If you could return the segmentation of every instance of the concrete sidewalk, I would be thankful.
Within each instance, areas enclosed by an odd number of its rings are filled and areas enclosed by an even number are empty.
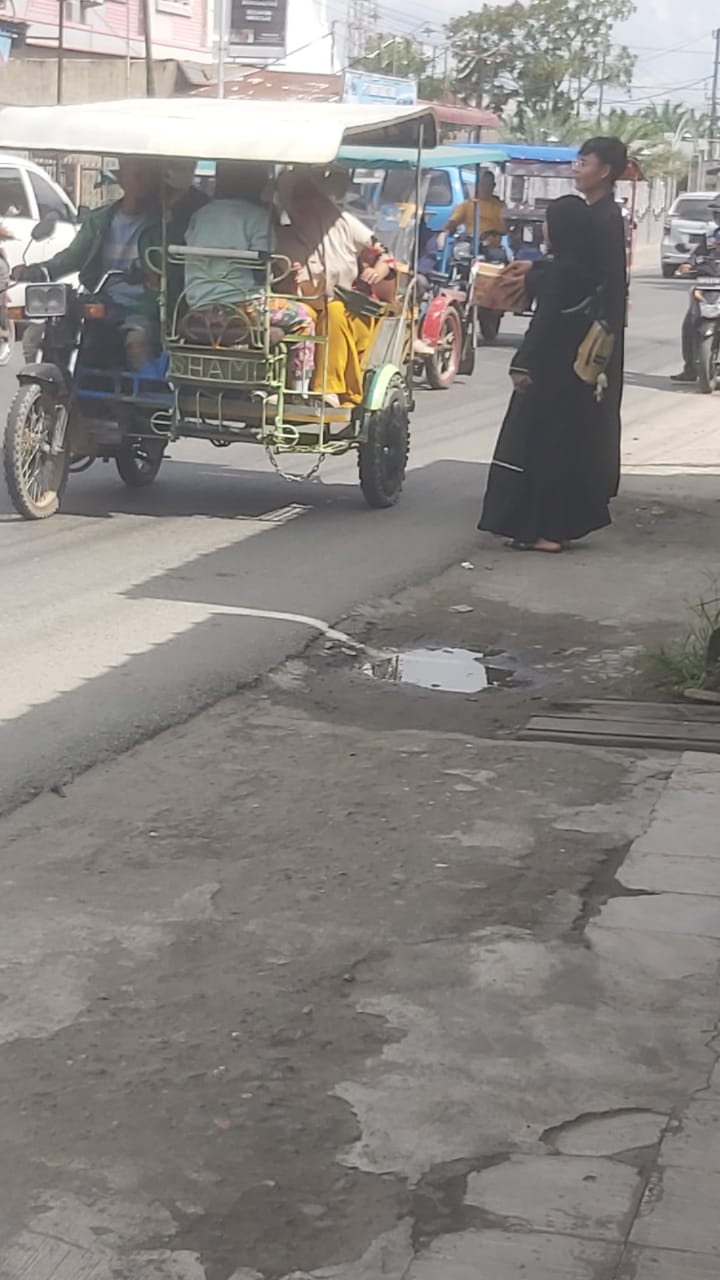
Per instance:
[[[507,1160],[469,1178],[463,1204],[483,1214],[483,1227],[439,1238],[406,1269],[395,1272],[397,1280],[533,1280],[606,1280],[716,1280],[720,1266],[720,1235],[717,1212],[720,1201],[720,1072],[718,1068],[720,999],[706,1026],[707,1070],[697,1087],[668,1111],[629,1107],[585,1115],[545,1133],[546,1154],[512,1154]],[[642,977],[648,1004],[664,1019],[671,989],[679,1002],[696,999],[698,976],[712,977],[720,960],[720,757],[688,753],[676,768],[658,804],[646,834],[635,841],[617,879],[637,896],[612,898],[586,930],[586,943],[599,962],[615,966],[624,954]]]
[[[700,756],[667,757],[484,741],[457,734],[333,723],[293,710],[288,695],[298,678],[291,665],[273,689],[241,697],[74,784],[67,800],[45,796],[3,824],[0,1122],[5,1151],[0,1178],[0,1277],[9,1280],[271,1280],[286,1276],[339,1280],[707,1280],[717,1275],[720,1123],[715,1050],[720,949],[720,761]],[[319,762],[332,769],[332,786],[320,786]]]

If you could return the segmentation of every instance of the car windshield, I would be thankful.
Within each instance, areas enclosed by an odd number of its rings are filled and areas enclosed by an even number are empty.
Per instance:
[[[709,202],[705,200],[687,198],[678,201],[673,212],[673,216],[688,221],[696,221],[701,223],[705,223],[713,220],[713,215],[710,209]]]

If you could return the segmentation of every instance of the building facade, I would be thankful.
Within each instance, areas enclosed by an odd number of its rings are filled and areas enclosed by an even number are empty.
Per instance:
[[[225,21],[225,79],[232,79],[233,66],[265,65],[301,72],[329,73],[343,64],[345,23],[329,18],[329,0],[197,0],[150,0],[152,45],[156,72],[156,92],[163,96],[189,92],[215,80],[218,58],[220,22]],[[47,104],[57,101],[57,74],[60,4],[63,3],[63,102],[97,101],[145,94],[145,47],[142,0],[0,0],[0,20],[26,27],[26,41],[15,40],[5,57],[0,56],[0,103]]]
[[[79,55],[101,58],[141,59],[144,55],[144,33],[140,0],[94,0],[90,3],[85,0],[0,0],[0,12],[27,23],[26,50],[13,50],[13,56],[35,57],[58,49],[59,4],[64,3],[64,29],[63,44],[70,56]],[[157,60],[174,59],[204,63],[213,61],[214,10],[212,0],[151,0],[153,48]]]

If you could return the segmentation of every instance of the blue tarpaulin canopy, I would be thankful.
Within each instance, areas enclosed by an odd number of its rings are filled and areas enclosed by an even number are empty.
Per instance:
[[[523,143],[501,144],[509,160],[532,161],[550,165],[565,164],[571,164],[577,159],[578,147],[545,144],[541,145]],[[478,150],[482,149],[485,144],[478,144]]]
[[[485,164],[503,165],[508,159],[507,149],[503,146],[460,144],[436,147],[422,153],[421,166],[424,170],[469,168]],[[403,169],[415,169],[418,162],[418,152],[413,149],[374,148],[347,146],[341,148],[336,163],[346,168],[374,170]]]
[[[478,143],[473,148],[484,163],[504,163],[509,170],[528,176],[563,176],[570,175],[579,153],[579,147],[556,144],[499,143],[499,149],[505,151],[505,161],[499,162],[493,157],[498,148],[495,144]],[[645,179],[638,162],[630,156],[626,170],[622,177],[628,181],[641,181]]]

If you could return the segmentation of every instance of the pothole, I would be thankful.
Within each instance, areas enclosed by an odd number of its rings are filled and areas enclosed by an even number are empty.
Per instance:
[[[508,688],[517,687],[527,682],[518,678],[517,669],[510,654],[500,651],[477,652],[461,648],[448,647],[428,648],[408,650],[373,658],[363,664],[362,671],[377,680],[393,684],[408,684],[425,689],[466,694],[480,692],[494,688]]]

